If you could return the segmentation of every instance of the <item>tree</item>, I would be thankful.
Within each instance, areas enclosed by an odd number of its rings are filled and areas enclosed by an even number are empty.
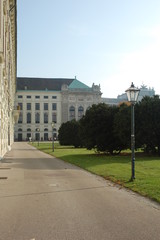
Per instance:
[[[59,133],[58,137],[59,139],[59,143],[62,145],[71,145],[75,147],[77,147],[81,146],[80,131],[80,126],[79,122],[78,122],[74,120],[70,121],[69,121],[65,123],[63,123],[59,129]]]
[[[113,127],[115,113],[118,111],[118,107],[111,107],[103,103],[101,103],[97,105],[92,105],[92,107],[88,110],[86,112],[85,117],[84,115],[80,122],[81,126],[81,131],[82,137],[84,144],[88,149],[92,149],[93,148],[101,152],[108,152],[112,154],[116,151],[119,150],[114,134]]]
[[[138,131],[137,136],[138,146],[143,146],[145,151],[148,152],[153,152],[151,153],[158,152],[159,156],[160,154],[160,101],[159,96],[149,97],[148,96],[143,98],[141,102],[138,103],[136,107],[137,109],[137,120],[138,122],[137,127]]]
[[[125,149],[130,148],[131,138],[130,139],[131,133],[131,107],[124,103],[120,105],[118,111],[115,116],[114,123],[114,132],[115,136],[117,139],[117,143],[119,147],[120,150],[124,150]]]

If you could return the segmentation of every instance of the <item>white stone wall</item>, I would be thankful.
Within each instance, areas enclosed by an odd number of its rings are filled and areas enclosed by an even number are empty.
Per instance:
[[[61,96],[60,92],[44,91],[17,91],[16,96],[15,105],[19,105],[22,103],[23,107],[24,108],[19,111],[21,112],[23,116],[23,120],[22,124],[18,122],[15,126],[15,140],[20,140],[20,138],[18,135],[22,134],[22,139],[23,141],[28,140],[27,134],[31,133],[32,140],[35,140],[36,138],[37,129],[41,130],[39,131],[40,139],[44,139],[44,134],[48,133],[48,139],[52,139],[52,113],[56,114],[56,122],[54,128],[54,134],[56,135],[58,134],[58,130],[61,124]],[[36,123],[35,120],[35,113],[39,113],[40,115],[40,123]],[[31,113],[31,123],[27,123],[27,113]],[[44,113],[48,113],[48,123],[44,123]],[[40,110],[35,110],[35,106],[36,102],[40,104]],[[27,103],[31,103],[31,110],[27,110]],[[48,103],[48,110],[44,110],[44,103]],[[56,103],[56,110],[52,110],[52,103]],[[27,129],[31,129],[31,132],[27,131]],[[48,99],[43,98],[47,95]],[[18,96],[22,96],[22,98],[18,98]],[[31,98],[27,98],[27,96],[31,96]],[[22,132],[18,130],[22,128]],[[48,129],[48,131],[44,131],[44,129]],[[38,96],[41,98],[36,98],[36,96]],[[53,96],[57,98],[52,98]]]
[[[16,81],[16,6],[14,0],[0,0],[0,158],[2,158],[7,151],[10,150],[14,139],[14,119],[13,115],[14,105],[15,87]]]

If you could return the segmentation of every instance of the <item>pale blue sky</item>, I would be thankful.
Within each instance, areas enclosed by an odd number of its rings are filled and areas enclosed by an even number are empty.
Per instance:
[[[160,0],[18,0],[18,11],[17,15],[18,25],[18,76],[32,77],[69,78],[73,78],[77,75],[77,79],[89,86],[93,83],[100,84],[103,97],[116,97],[127,89],[133,81],[136,86],[140,87],[143,83],[149,87],[154,87],[156,94],[160,94]]]

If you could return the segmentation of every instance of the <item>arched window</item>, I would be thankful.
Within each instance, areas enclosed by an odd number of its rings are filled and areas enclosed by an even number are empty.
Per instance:
[[[23,129],[19,128],[18,131],[21,132],[22,130]]]
[[[44,131],[48,131],[48,128],[45,128]]]
[[[78,109],[78,118],[81,119],[84,114],[84,109],[81,105]]]
[[[35,113],[35,123],[40,123],[40,113]]]
[[[27,132],[31,132],[31,129],[29,128],[28,127]]]
[[[27,123],[31,123],[31,113],[27,113]]]
[[[75,107],[73,106],[72,105],[69,109],[69,116],[70,120],[75,119]]]

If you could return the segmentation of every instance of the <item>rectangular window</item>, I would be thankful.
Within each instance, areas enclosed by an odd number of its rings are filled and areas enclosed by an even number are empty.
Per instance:
[[[22,123],[23,121],[23,115],[21,111],[19,115],[18,123]]]
[[[40,110],[40,103],[35,103],[35,110]]]
[[[27,110],[31,110],[31,103],[27,103]]]
[[[23,110],[23,104],[22,103],[18,103],[18,105],[20,108],[20,110]]]
[[[57,115],[54,111],[52,114],[52,122],[57,123]]]
[[[48,103],[44,103],[44,110],[48,110]]]
[[[22,95],[18,95],[18,98],[23,98],[23,96]]]
[[[52,103],[52,110],[57,110],[57,104],[56,103]]]
[[[40,99],[40,96],[35,96],[36,99]]]
[[[31,99],[31,95],[30,97],[28,94],[27,99]]]
[[[57,99],[57,96],[52,96],[52,99]]]
[[[48,123],[48,113],[44,113],[44,123]]]
[[[44,99],[48,99],[48,96],[44,96]]]

